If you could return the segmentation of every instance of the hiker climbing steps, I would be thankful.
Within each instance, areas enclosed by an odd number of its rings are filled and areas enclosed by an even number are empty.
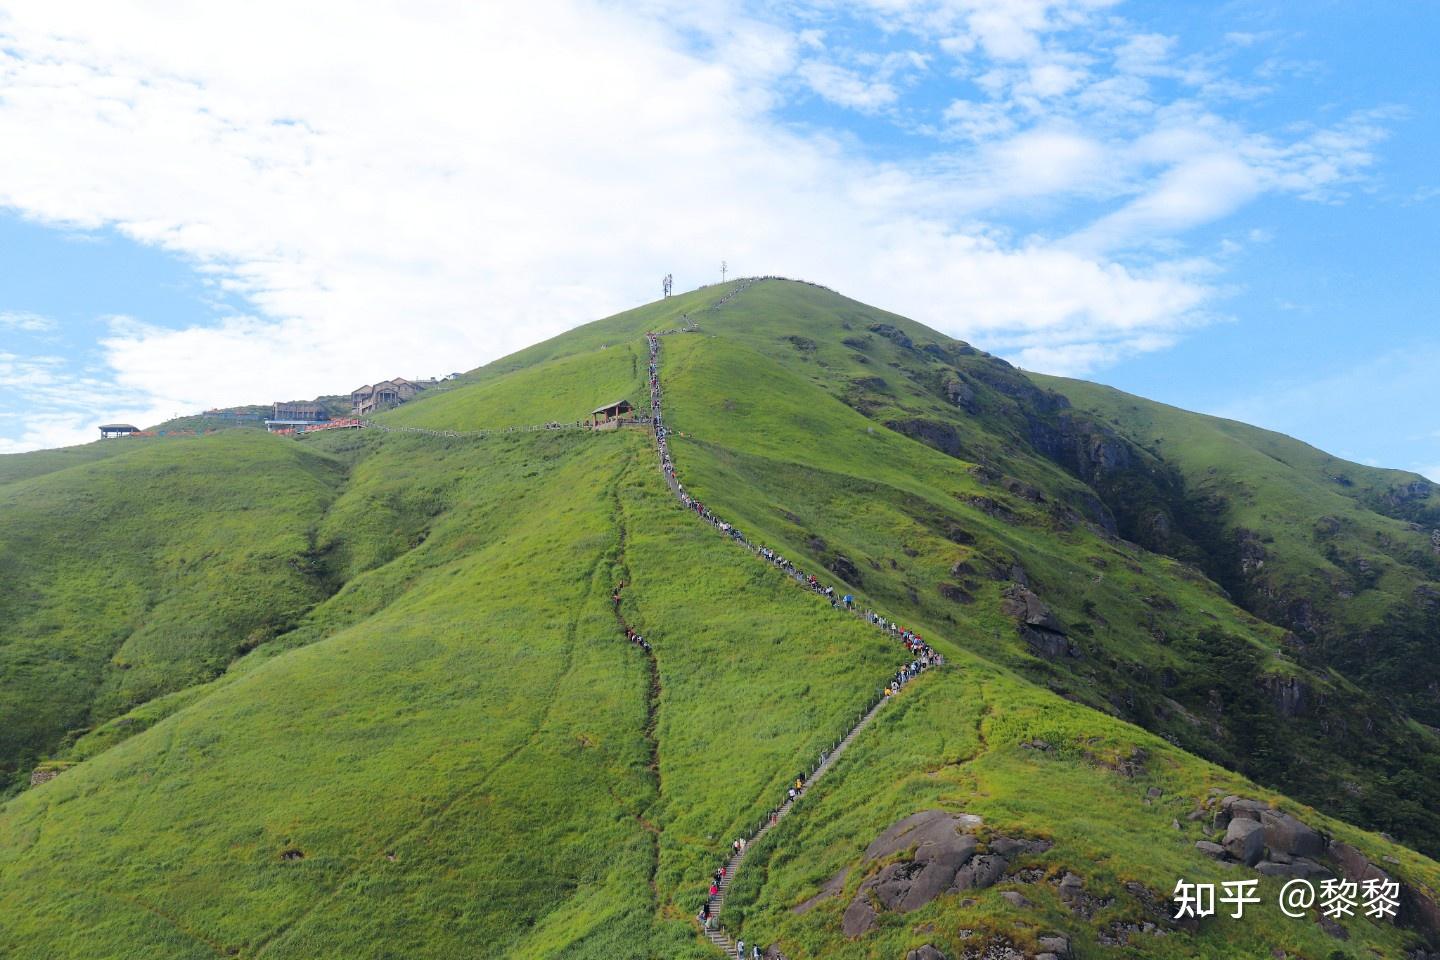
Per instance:
[[[808,775],[800,774],[780,805],[770,812],[751,835],[733,841],[729,859],[714,872],[708,896],[697,917],[707,940],[730,956],[745,960],[744,941],[735,941],[719,922],[727,894],[748,850],[781,822],[815,783],[819,781],[882,707],[904,684],[932,666],[942,666],[945,660],[916,634],[871,610],[859,610],[851,593],[839,594],[813,574],[808,574],[771,548],[750,542],[734,525],[717,516],[687,492],[677,474],[668,443],[668,431],[663,418],[663,398],[659,374],[660,336],[696,330],[697,323],[686,315],[684,327],[646,335],[649,352],[648,381],[651,404],[651,415],[660,467],[672,495],[687,509],[731,540],[829,602],[831,608],[858,617],[902,643],[911,658],[878,693],[854,724],[830,750],[822,754],[816,767]],[[749,281],[744,281],[711,308],[717,309],[747,288]],[[772,949],[763,955],[772,960],[783,960],[783,956]],[[751,944],[751,957],[762,957],[759,946]]]

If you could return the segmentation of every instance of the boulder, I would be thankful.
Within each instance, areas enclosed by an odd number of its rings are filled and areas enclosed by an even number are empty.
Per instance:
[[[1002,598],[1001,609],[1004,614],[1039,629],[1061,634],[1065,632],[1062,624],[1050,609],[1033,591],[1022,585],[1015,584],[1005,590]]]
[[[945,954],[937,948],[930,944],[926,944],[916,949],[907,952],[905,960],[948,960]]]
[[[855,898],[847,908],[842,918],[842,930],[845,936],[854,938],[874,928],[877,923],[877,915],[866,894],[863,886]]]
[[[1234,819],[1228,826],[1223,846],[1232,857],[1248,866],[1253,866],[1261,860],[1264,852],[1264,829],[1257,820],[1241,819]]]
[[[880,910],[902,913],[917,910],[941,895],[992,886],[1005,875],[1011,859],[1019,854],[1041,852],[1049,848],[1049,841],[1016,839],[1000,836],[990,838],[988,852],[980,852],[978,839],[970,832],[982,822],[978,817],[939,810],[929,810],[913,814],[891,826],[866,848],[865,859],[869,863],[912,851],[904,858],[884,865],[878,873],[863,882],[841,920],[846,936],[857,936],[874,926]]]
[[[1232,795],[1221,799],[1221,809],[1233,819],[1237,818],[1253,820],[1259,822],[1264,812],[1271,809],[1269,804],[1260,801],[1247,799]]]
[[[1321,834],[1291,815],[1267,810],[1261,812],[1260,821],[1264,829],[1264,843],[1273,851],[1277,851],[1293,857],[1303,857],[1310,858],[1322,856],[1326,850],[1326,840]]]
[[[978,855],[973,857],[954,874],[953,890],[960,891],[971,889],[983,889],[993,885],[1004,875],[1008,862],[1004,857],[996,855]]]
[[[1083,891],[1083,883],[1080,877],[1073,873],[1067,872],[1062,878],[1058,885],[1058,893],[1061,900],[1068,902],[1078,899]]]
[[[1070,955],[1070,944],[1068,938],[1062,935],[1052,935],[1037,937],[1037,946],[1041,953],[1048,953],[1064,959]]]
[[[1020,908],[1024,908],[1032,906],[1030,901],[1017,891],[1004,891],[1000,893],[1000,897],[1013,906]]]
[[[1208,841],[1202,840],[1195,843],[1196,849],[1207,856],[1216,859],[1225,859],[1227,855],[1227,851],[1222,845]]]
[[[1020,636],[1036,654],[1050,660],[1055,660],[1075,653],[1073,645],[1065,635],[1022,623],[1019,627]]]
[[[1301,877],[1303,872],[1293,863],[1285,863],[1267,860],[1262,860],[1254,865],[1254,869],[1262,875],[1272,877]]]
[[[1366,880],[1377,880],[1386,881],[1390,879],[1387,873],[1374,865],[1357,849],[1350,845],[1339,841],[1332,841],[1328,846],[1328,855],[1337,864],[1344,879],[1362,883]]]

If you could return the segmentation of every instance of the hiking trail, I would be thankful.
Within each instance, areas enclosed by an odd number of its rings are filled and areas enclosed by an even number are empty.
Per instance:
[[[663,416],[663,400],[659,374],[661,336],[698,331],[698,322],[687,315],[685,326],[646,335],[649,351],[650,422],[653,426],[660,469],[671,492],[681,505],[759,558],[784,571],[796,581],[829,601],[832,608],[853,614],[890,635],[903,640],[912,655],[923,649],[925,653],[912,663],[943,665],[943,659],[911,634],[870,610],[859,611],[848,594],[838,603],[833,588],[825,586],[767,548],[752,543],[730,524],[718,518],[687,494],[678,477],[668,446],[668,435]],[[884,694],[875,698],[829,752],[823,753],[817,766],[804,778],[803,789],[777,807],[726,861],[717,894],[708,899],[710,923],[700,926],[706,940],[732,958],[737,955],[737,944],[721,922],[724,902],[748,851],[776,827],[822,778],[890,698],[888,685]],[[716,311],[744,291],[752,281],[743,279],[737,287],[708,309]],[[895,688],[918,674],[902,666]],[[785,960],[773,946],[763,953],[768,960]]]

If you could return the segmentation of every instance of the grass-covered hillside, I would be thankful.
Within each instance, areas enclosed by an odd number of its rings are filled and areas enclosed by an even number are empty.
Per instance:
[[[744,861],[721,915],[731,934],[798,958],[1031,957],[1209,956],[1400,957],[1440,940],[1440,872],[1434,736],[1335,671],[1296,655],[1284,626],[1235,604],[1195,561],[1120,538],[1127,516],[1044,440],[1065,402],[980,352],[816,286],[769,280],[705,288],[600,321],[487,366],[381,417],[382,424],[458,433],[367,430],[282,438],[246,431],[190,439],[146,438],[0,459],[0,562],[11,589],[0,603],[0,712],[12,779],[0,812],[0,957],[699,958],[718,956],[693,923],[712,870],[855,721],[903,657],[894,640],[807,591],[679,506],[666,487],[649,430],[465,433],[579,418],[621,397],[648,407],[646,332],[696,323],[699,331],[663,337],[661,372],[671,450],[686,489],[747,534],[922,634],[949,662],[908,683]],[[1234,795],[1265,802],[1320,832],[1316,871],[1383,870],[1406,890],[1401,921],[1286,919],[1273,902],[1284,878],[1218,859]],[[914,846],[883,847],[887,828],[918,814],[966,823],[967,867],[912,910],[890,909],[885,892],[924,873]],[[1179,880],[1259,879],[1266,901],[1239,920],[1172,921],[1167,896]],[[1266,834],[1266,870],[1298,870],[1289,838]],[[1342,735],[1345,703],[1370,723],[1367,744]],[[25,787],[34,766],[54,779]]]
[[[1157,551],[1188,552],[1248,610],[1291,631],[1304,660],[1334,667],[1363,685],[1403,704],[1419,720],[1440,727],[1440,660],[1433,655],[1440,632],[1440,487],[1413,473],[1368,467],[1344,461],[1285,436],[1232,421],[1190,413],[1094,384],[1036,376],[1034,380],[1065,395],[1081,416],[1093,417],[1096,426],[1137,451],[1134,460],[1111,471],[1117,481],[1134,483],[1123,508],[1135,529],[1134,537]],[[1129,476],[1137,470],[1166,477],[1166,488],[1142,488]]]
[[[159,444],[119,441],[1,460],[0,475],[20,478],[0,484],[0,625],[0,778],[11,781],[28,774],[35,761],[52,755],[67,737],[161,695],[211,679],[242,653],[289,629],[331,589],[309,534],[335,495],[344,473],[334,460],[262,436],[235,434],[211,441]]]

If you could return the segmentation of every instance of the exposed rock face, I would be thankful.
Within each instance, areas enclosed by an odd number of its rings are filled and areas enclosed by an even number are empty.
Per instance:
[[[879,323],[869,326],[869,330],[892,341],[904,349],[913,349],[913,341],[908,335],[891,324]]]
[[[919,418],[904,420],[888,420],[883,423],[886,427],[925,444],[950,456],[965,459],[965,449],[956,428],[947,423]]]
[[[49,781],[55,778],[61,772],[57,769],[38,768],[33,770],[30,779],[30,785],[35,786]]]
[[[916,910],[941,895],[991,886],[1004,876],[1011,860],[1023,854],[1048,850],[1049,842],[1000,837],[992,838],[987,852],[981,852],[979,842],[970,832],[981,823],[977,817],[940,810],[929,810],[910,815],[890,827],[867,847],[864,859],[867,864],[913,848],[911,857],[888,864],[863,882],[842,917],[842,929],[848,937],[857,937],[875,926],[880,910],[903,913]]]
[[[824,563],[825,567],[846,582],[853,585],[863,585],[863,579],[859,570],[850,558],[837,554]]]
[[[1367,880],[1391,881],[1390,873],[1370,861],[1360,850],[1344,842],[1330,839],[1292,815],[1275,810],[1267,803],[1232,795],[1222,798],[1212,826],[1226,831],[1223,845],[1201,840],[1194,845],[1199,852],[1214,859],[1240,861],[1265,876],[1314,880],[1338,874],[1345,879],[1361,883]],[[1433,946],[1440,946],[1440,906],[1427,890],[1402,882],[1398,922],[1423,934]]]
[[[1065,656],[1076,656],[1078,652],[1066,634],[1064,626],[1046,604],[1028,587],[1015,583],[1005,589],[1002,595],[1001,612],[1017,620],[1020,635],[1036,654],[1049,659],[1058,659]]]
[[[1284,677],[1271,675],[1261,678],[1260,682],[1279,714],[1286,717],[1298,716],[1304,709],[1307,703],[1308,686],[1297,677]]]
[[[949,958],[941,951],[932,945],[926,944],[914,950],[907,952],[905,960],[949,960]]]
[[[1322,856],[1326,853],[1326,840],[1321,834],[1289,814],[1266,810],[1261,813],[1264,843],[1270,850],[1279,852],[1291,857],[1312,858]]]
[[[959,584],[945,582],[941,582],[938,586],[939,593],[948,600],[958,603],[965,604],[973,603],[975,598],[969,591]]]
[[[1040,597],[1026,587],[1017,584],[1006,589],[1002,595],[1001,610],[1005,615],[1015,618],[1031,626],[1052,632],[1063,634],[1065,630],[1062,624]]]
[[[1260,861],[1264,853],[1264,829],[1258,821],[1238,818],[1231,821],[1227,829],[1223,846],[1232,857],[1248,866],[1253,866]]]
[[[941,388],[944,395],[950,403],[972,414],[978,412],[975,389],[957,375],[953,375],[946,378],[942,383]]]
[[[1237,528],[1235,535],[1238,544],[1241,572],[1247,575],[1252,574],[1262,569],[1268,556],[1258,534],[1254,531],[1243,528]]]

